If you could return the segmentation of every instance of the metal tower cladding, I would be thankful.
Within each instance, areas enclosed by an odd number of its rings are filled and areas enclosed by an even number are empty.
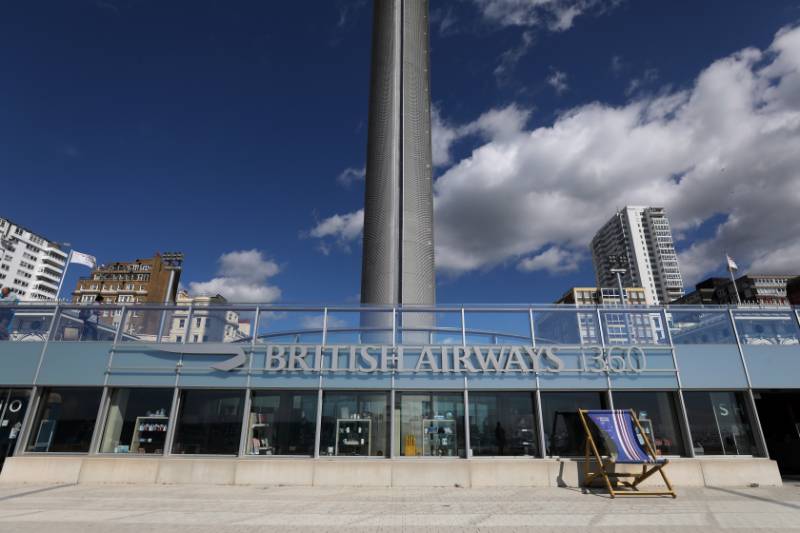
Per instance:
[[[433,230],[432,173],[429,65],[428,0],[375,0],[374,7],[364,221],[361,300],[365,304],[429,305],[435,303],[435,284]]]

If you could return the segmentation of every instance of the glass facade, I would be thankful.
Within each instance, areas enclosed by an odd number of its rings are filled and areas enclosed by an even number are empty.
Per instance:
[[[320,456],[366,456],[385,457],[389,455],[389,433],[390,421],[389,396],[387,392],[356,391],[350,392],[329,391],[324,393],[321,423]]]
[[[658,455],[685,455],[685,450],[679,420],[677,403],[674,393],[659,391],[614,391],[613,398],[615,409],[632,409]]]
[[[180,404],[172,453],[177,454],[211,454],[234,455],[238,454],[245,396],[243,390],[198,390],[191,389],[181,391]]]
[[[585,452],[585,431],[578,416],[578,409],[607,409],[606,392],[597,392],[576,391],[572,392],[541,392],[543,424],[547,456],[582,456]]]
[[[401,456],[444,457],[466,457],[464,431],[464,413],[463,392],[397,392],[395,401],[396,411],[395,415],[399,423],[399,450]]]
[[[743,392],[719,391],[712,392],[704,391],[687,391],[683,392],[695,455],[757,455],[754,436]]]
[[[254,391],[252,398],[248,424],[247,455],[314,455],[315,430],[317,407],[317,391],[294,392],[290,391]]]
[[[87,453],[89,450],[102,393],[101,388],[53,388],[44,391],[40,403],[31,431],[27,451],[34,452]]]
[[[534,392],[469,392],[469,419],[471,452],[473,456],[538,456],[538,439],[536,425]]]
[[[103,437],[100,448],[100,453],[118,453],[163,454],[165,446],[173,394],[173,389],[120,388],[112,391]]]

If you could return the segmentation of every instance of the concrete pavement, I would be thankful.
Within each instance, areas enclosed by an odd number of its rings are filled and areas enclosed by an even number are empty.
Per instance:
[[[252,532],[410,532],[635,531],[654,533],[670,531],[781,531],[800,529],[800,482],[787,481],[781,488],[681,488],[678,499],[646,498],[612,500],[599,491],[590,495],[571,488],[374,488],[178,485],[0,485],[0,532],[110,532],[121,533],[150,531],[215,533]]]

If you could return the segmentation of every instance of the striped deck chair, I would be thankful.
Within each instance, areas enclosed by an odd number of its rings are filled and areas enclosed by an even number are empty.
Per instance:
[[[665,458],[656,457],[653,446],[632,410],[579,410],[580,418],[586,434],[586,452],[584,470],[584,485],[588,486],[592,481],[599,477],[603,479],[611,497],[636,495],[641,496],[669,495],[676,499],[676,495],[663,469],[669,461]],[[668,490],[640,492],[637,486],[655,473],[660,473]],[[642,465],[641,473],[614,472],[611,468],[618,464]],[[595,434],[601,439],[610,456],[603,458],[598,449]],[[590,472],[590,454],[597,462],[599,470],[595,472]],[[619,478],[634,478],[630,482]],[[622,486],[631,490],[618,490]],[[597,430],[593,432],[589,423]],[[615,489],[612,479],[617,481]]]

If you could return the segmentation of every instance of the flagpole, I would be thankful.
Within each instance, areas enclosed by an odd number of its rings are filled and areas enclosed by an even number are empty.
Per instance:
[[[66,262],[58,288],[56,297],[56,301],[58,301],[62,287],[66,278],[67,269],[71,262],[72,256],[72,250],[70,250]]]
[[[742,304],[739,293],[734,274],[734,270],[738,270],[738,267],[732,259],[726,252],[726,256],[727,268],[730,274],[731,280],[734,290],[736,296],[737,304],[740,305]]]

